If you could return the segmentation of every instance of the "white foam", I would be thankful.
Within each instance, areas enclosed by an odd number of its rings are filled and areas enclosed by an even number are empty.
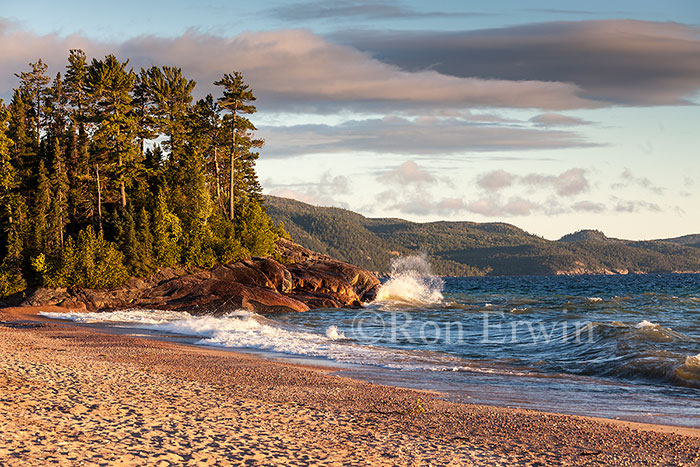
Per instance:
[[[326,333],[325,333],[328,338],[332,340],[342,339],[346,339],[344,332],[338,330],[337,326],[333,325],[331,325],[331,326],[327,328]]]
[[[344,332],[334,325],[329,326],[324,334],[313,333],[286,326],[251,312],[239,311],[220,316],[203,315],[193,316],[187,313],[158,310],[122,310],[124,311],[93,313],[85,312],[59,313],[41,312],[42,316],[69,320],[82,323],[103,323],[188,336],[197,338],[196,344],[241,349],[257,349],[295,355],[325,358],[342,363],[369,365],[401,370],[466,371],[481,373],[510,373],[507,369],[492,369],[466,365],[463,359],[432,352],[408,351],[360,344],[347,339]]]
[[[659,327],[659,325],[655,323],[651,322],[647,320],[643,320],[637,324],[636,323],[635,328],[639,329],[648,328],[654,328]]]
[[[411,305],[424,305],[441,303],[444,298],[442,294],[444,283],[441,278],[432,274],[430,266],[425,255],[400,257],[392,260],[390,276],[389,280],[383,284],[378,293],[374,303],[381,303]]]
[[[596,303],[601,302],[604,300],[600,297],[589,297],[588,296],[587,301],[591,303]]]
[[[160,324],[179,319],[186,319],[192,316],[188,313],[175,311],[165,310],[129,309],[131,310],[123,310],[104,312],[48,312],[40,311],[38,315],[54,319],[59,319],[82,323],[116,322],[127,323],[150,324]]]

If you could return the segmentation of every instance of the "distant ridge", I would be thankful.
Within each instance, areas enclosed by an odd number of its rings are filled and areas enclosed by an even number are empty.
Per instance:
[[[571,243],[578,242],[593,241],[597,241],[602,242],[610,240],[603,232],[596,230],[581,230],[576,232],[565,235],[558,240],[560,242],[566,242]]]
[[[435,272],[442,275],[464,276],[475,275],[627,274],[632,273],[700,272],[700,234],[652,241],[634,241],[608,238],[604,233],[596,230],[584,230],[566,235],[557,241],[549,241],[506,223],[446,222],[417,223],[395,218],[369,218],[345,209],[315,206],[290,199],[266,195],[265,202],[268,213],[275,222],[281,222],[295,241],[308,248],[374,271],[387,272],[392,258],[397,256],[424,252],[429,256]]]
[[[700,248],[700,234],[692,234],[679,237],[661,240],[657,241],[662,241],[680,244],[697,248]]]

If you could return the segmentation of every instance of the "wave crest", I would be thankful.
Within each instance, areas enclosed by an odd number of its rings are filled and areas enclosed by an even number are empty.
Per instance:
[[[683,365],[675,369],[675,375],[685,383],[694,386],[700,386],[700,354],[693,356],[687,356]]]
[[[440,277],[433,275],[426,254],[417,256],[409,256],[396,258],[392,260],[389,280],[383,284],[377,295],[375,303],[386,303],[404,305],[425,305],[441,303],[444,298],[442,294],[444,283]]]

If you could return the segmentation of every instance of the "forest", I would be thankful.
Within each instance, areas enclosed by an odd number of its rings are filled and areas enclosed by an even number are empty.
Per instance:
[[[450,276],[578,274],[599,274],[611,271],[624,271],[642,273],[700,272],[700,235],[689,235],[677,238],[646,241],[634,241],[610,238],[598,231],[586,230],[567,235],[556,241],[546,240],[507,223],[445,222],[416,223],[396,218],[368,218],[345,209],[314,206],[290,199],[266,196],[265,201],[267,212],[275,222],[281,222],[292,237],[303,246],[374,271],[385,273],[389,271],[392,259],[400,255],[426,254],[436,274]]]
[[[113,55],[89,59],[81,49],[70,50],[65,69],[52,75],[41,58],[16,74],[18,83],[8,104],[0,100],[0,298],[34,286],[81,288],[100,288],[121,285],[131,276],[146,276],[165,266],[207,267],[256,255],[270,255],[283,228],[277,228],[266,214],[255,164],[264,141],[255,137],[255,127],[249,118],[256,111],[255,96],[239,72],[231,72],[214,83],[222,94],[193,101],[194,81],[186,78],[177,66],[156,66],[135,70]]]

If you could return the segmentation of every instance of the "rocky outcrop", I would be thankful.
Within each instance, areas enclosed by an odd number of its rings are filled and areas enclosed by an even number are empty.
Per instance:
[[[101,309],[134,307],[182,310],[198,313],[223,313],[239,309],[245,309],[261,313],[281,311],[306,311],[312,308],[356,307],[375,298],[380,285],[379,281],[374,274],[361,268],[306,249],[288,240],[280,239],[278,246],[279,257],[287,266],[274,259],[257,257],[188,274],[184,270],[166,269],[147,279],[132,279],[124,286],[107,290],[90,289],[72,293],[65,289],[35,289],[24,300],[24,305],[57,305],[75,309],[97,310]]]

